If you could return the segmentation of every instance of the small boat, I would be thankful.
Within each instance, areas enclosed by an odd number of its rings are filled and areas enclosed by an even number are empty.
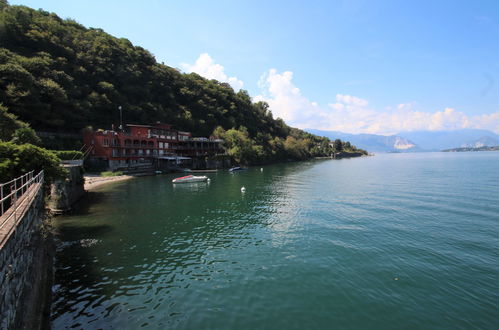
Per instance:
[[[205,182],[209,179],[205,176],[199,176],[189,175],[187,176],[181,177],[173,179],[172,182],[173,183],[184,183],[201,182]]]
[[[229,172],[234,172],[246,170],[246,168],[241,168],[243,167],[235,166],[237,167],[233,167],[229,169]]]

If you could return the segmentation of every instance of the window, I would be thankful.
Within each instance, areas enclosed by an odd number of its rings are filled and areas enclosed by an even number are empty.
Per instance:
[[[109,139],[105,138],[104,140],[103,138],[103,146],[109,146]]]

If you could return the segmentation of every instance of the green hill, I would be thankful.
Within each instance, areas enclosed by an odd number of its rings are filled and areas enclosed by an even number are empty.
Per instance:
[[[61,19],[55,14],[22,6],[11,6],[4,0],[0,0],[0,102],[12,113],[35,129],[43,131],[76,132],[88,126],[96,128],[108,128],[118,121],[118,106],[122,106],[126,122],[143,124],[159,121],[172,124],[179,129],[191,131],[196,136],[208,136],[219,126],[218,135],[224,137],[230,133],[234,144],[228,147],[239,147],[236,143],[243,143],[242,151],[241,161],[265,161],[292,158],[299,159],[329,154],[331,150],[326,139],[287,126],[281,118],[274,119],[265,102],[253,103],[246,90],[235,92],[228,84],[206,79],[194,73],[184,74],[171,67],[156,62],[154,56],[146,50],[133,44],[127,39],[114,37],[99,29],[87,28],[71,19]]]

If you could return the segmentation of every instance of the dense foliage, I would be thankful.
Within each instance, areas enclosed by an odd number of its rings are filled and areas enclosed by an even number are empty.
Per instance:
[[[4,107],[0,102],[0,141],[10,141],[16,144],[25,144],[27,143],[40,146],[42,143],[41,139],[37,136],[35,131],[26,123],[20,120],[14,115],[8,112],[6,107]]]
[[[55,153],[40,147],[41,139],[37,136],[35,132],[28,124],[18,120],[16,116],[7,112],[7,109],[0,104],[0,183],[9,181],[26,173],[32,171],[38,172],[43,169],[45,173],[46,182],[49,183],[53,180],[64,176],[66,172],[59,164],[60,160]]]
[[[6,141],[11,140],[16,130],[28,127],[28,125],[22,121],[18,120],[16,116],[8,112],[6,107],[4,107],[0,102],[0,140]]]
[[[64,160],[79,160],[83,159],[83,154],[81,151],[71,150],[52,150],[52,151],[59,159]]]
[[[30,144],[40,146],[42,143],[41,139],[37,136],[35,131],[32,128],[28,127],[24,127],[18,129],[13,133],[11,141],[16,144]]]
[[[16,144],[9,142],[0,142],[0,182],[5,182],[31,171],[35,171],[37,174],[42,168],[45,172],[45,177],[47,182],[51,182],[53,179],[65,177],[67,171],[59,165],[59,160],[55,154],[45,149],[29,144],[16,145]]]
[[[158,121],[172,124],[181,129],[191,131],[198,136],[209,136],[218,125],[223,131],[223,137],[228,140],[229,153],[239,162],[254,162],[285,159],[301,159],[318,155],[325,155],[331,152],[327,139],[315,136],[287,126],[281,118],[274,119],[265,102],[253,103],[247,92],[243,90],[236,92],[226,83],[206,79],[194,73],[184,74],[173,68],[156,62],[155,58],[145,49],[135,46],[126,39],[113,37],[100,29],[86,28],[73,20],[63,20],[55,14],[22,6],[12,6],[0,1],[0,101],[14,114],[37,130],[44,131],[75,132],[87,126],[98,128],[108,128],[119,119],[118,106],[122,106],[125,122],[143,124]]]

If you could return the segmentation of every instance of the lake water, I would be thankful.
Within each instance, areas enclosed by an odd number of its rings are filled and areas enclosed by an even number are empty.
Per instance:
[[[178,329],[328,329],[335,328],[418,329],[499,328],[499,152],[441,153],[389,154],[356,159],[311,161],[258,167],[234,175],[226,172],[210,173],[210,184],[172,185],[173,174],[139,178],[106,186],[90,194],[73,215],[56,218],[56,226],[60,233],[57,253],[52,320],[53,328]]]

